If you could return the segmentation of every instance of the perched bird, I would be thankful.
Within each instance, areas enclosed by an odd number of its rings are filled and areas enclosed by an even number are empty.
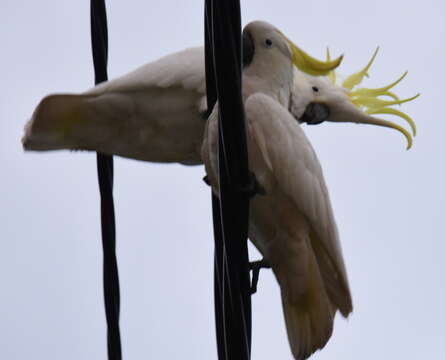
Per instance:
[[[400,130],[396,124],[382,121],[364,113],[351,99],[350,92],[318,75],[333,76],[332,70],[341,62],[329,62],[325,68],[312,67],[298,47],[273,26],[264,22],[253,22],[245,27],[243,33],[244,42],[251,51],[242,75],[249,160],[249,168],[254,174],[262,193],[253,197],[250,203],[249,237],[271,267],[280,286],[284,315],[290,347],[295,359],[303,360],[325,345],[332,334],[334,317],[338,310],[346,318],[352,311],[352,300],[337,229],[327,189],[319,161],[299,122],[336,121],[346,121],[387,126]],[[202,157],[207,173],[207,178],[215,194],[219,195],[218,176],[218,103],[209,118],[203,140]],[[405,135],[411,142],[411,135],[403,129]]]
[[[196,47],[166,56],[152,63],[147,64],[126,75],[98,85],[82,94],[58,94],[45,97],[36,108],[31,119],[26,125],[22,141],[24,149],[38,151],[66,149],[77,150],[91,150],[140,160],[156,162],[177,162],[188,165],[202,164],[200,153],[205,124],[205,116],[208,112],[206,100],[204,52],[203,47]],[[338,64],[341,59],[324,62],[317,61],[299,48],[300,58],[316,67],[322,69],[330,64]],[[248,44],[244,43],[244,61],[249,57]]]
[[[172,54],[145,65],[126,75],[101,84],[81,94],[58,94],[45,97],[36,108],[30,120],[25,127],[25,133],[22,140],[24,149],[38,151],[66,149],[77,150],[91,150],[140,160],[156,162],[177,162],[189,165],[201,164],[200,151],[205,123],[205,116],[208,112],[205,94],[205,80],[204,51],[202,47],[196,47]],[[341,58],[319,62],[294,45],[295,61],[290,111],[299,121],[313,124],[325,121],[353,121],[357,115],[361,116],[361,122],[366,122],[366,118],[347,99],[346,89],[312,75],[329,64],[339,64]],[[249,56],[248,39],[244,38],[244,64]],[[311,70],[306,66],[305,73],[299,70],[309,63],[318,70]],[[368,99],[370,93],[360,93],[359,101]],[[395,127],[382,120],[379,125]],[[384,113],[394,114],[399,110],[391,109]]]
[[[408,121],[415,135],[415,125],[410,117],[391,106],[414,99],[400,100],[391,90],[404,76],[390,85],[377,89],[355,88],[367,74],[375,56],[365,68],[337,85],[334,69],[340,64],[342,57],[333,60],[319,61],[306,54],[272,25],[257,21],[246,26],[243,32],[243,96],[246,114],[250,168],[265,193],[252,198],[249,225],[249,237],[270,264],[281,287],[283,308],[291,350],[296,360],[304,359],[325,345],[332,333],[334,316],[338,310],[345,318],[352,312],[352,301],[335,222],[320,164],[299,123],[317,124],[324,121],[364,123],[390,127],[402,132],[411,146],[412,138],[410,133],[398,125],[372,116],[378,114],[396,115]],[[204,163],[213,189],[218,195],[217,134],[218,105],[213,110],[207,122],[204,115],[208,113],[205,95],[204,48],[193,48],[167,56],[114,80],[99,85],[81,94],[63,94],[47,96],[40,102],[26,126],[22,144],[26,150],[83,149],[153,162],[177,162],[189,165]]]
[[[352,310],[352,301],[336,227],[326,187],[319,162],[301,127],[290,112],[293,83],[294,67],[300,65],[294,58],[299,56],[291,42],[272,26],[263,22],[253,22],[244,28],[243,37],[252,43],[253,52],[250,63],[243,70],[243,96],[245,107],[250,170],[255,174],[259,186],[264,190],[264,195],[256,195],[250,202],[249,238],[270,265],[280,285],[288,336],[294,358],[300,360],[305,359],[325,345],[332,333],[334,316],[338,309],[346,318]],[[216,105],[209,119],[202,147],[202,156],[213,191],[218,195],[218,106]]]

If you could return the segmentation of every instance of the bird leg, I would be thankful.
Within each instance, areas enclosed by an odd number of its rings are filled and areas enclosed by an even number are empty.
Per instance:
[[[252,294],[256,293],[257,289],[257,285],[259,280],[259,274],[261,269],[264,268],[271,268],[270,264],[263,258],[262,260],[254,261],[249,263],[249,268],[252,272],[252,277],[250,293]]]
[[[250,198],[257,194],[260,195],[266,195],[266,192],[263,186],[258,182],[254,173],[250,172],[249,173],[249,179],[248,183],[240,188],[240,192],[246,195]],[[211,186],[210,180],[208,175],[207,175],[203,177],[203,181],[208,185]]]

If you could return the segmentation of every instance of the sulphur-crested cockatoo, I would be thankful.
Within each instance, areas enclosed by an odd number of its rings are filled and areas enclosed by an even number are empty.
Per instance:
[[[159,162],[177,162],[190,165],[202,163],[199,150],[201,146],[206,113],[204,52],[202,47],[196,47],[164,57],[152,63],[147,64],[126,75],[99,85],[79,95],[71,94],[50,95],[44,98],[35,110],[31,119],[25,127],[25,134],[22,140],[25,150],[47,150],[70,149],[92,150],[140,160]],[[349,121],[354,122],[358,115],[363,122],[370,121],[385,126],[398,127],[383,121],[375,120],[361,112],[348,100],[347,89],[315,76],[313,71],[306,69],[309,73],[303,73],[294,66],[294,72],[290,111],[299,121],[313,124],[325,121]],[[292,50],[302,58],[293,57],[301,69],[312,58],[296,47]],[[244,41],[244,63],[249,55],[248,44]],[[399,110],[386,108],[386,113],[395,114]],[[366,100],[371,94],[362,92],[361,100]]]
[[[314,75],[325,75],[329,68],[313,66],[294,44],[273,26],[263,22],[253,22],[244,28],[243,37],[251,42],[252,56],[243,71],[243,96],[245,108],[250,169],[255,175],[260,187],[264,190],[264,194],[255,196],[250,203],[249,237],[270,265],[280,285],[286,326],[292,352],[296,360],[305,359],[325,345],[332,333],[334,317],[338,310],[345,318],[352,312],[352,301],[336,226],[326,186],[318,159],[298,122],[290,112],[293,83],[294,66],[307,73]],[[218,105],[216,105],[209,119],[202,147],[202,156],[212,189],[218,194]],[[339,62],[329,65],[335,67]]]
[[[407,138],[409,147],[412,141],[411,134],[397,124],[370,116],[379,113],[400,116],[409,122],[415,135],[415,127],[411,117],[389,106],[405,102],[389,91],[398,81],[380,89],[352,89],[361,82],[369,69],[372,61],[361,71],[348,77],[340,86],[336,85],[334,69],[340,63],[341,57],[334,62],[329,60],[323,65],[309,57],[274,27],[264,22],[255,22],[248,25],[243,32],[244,45],[248,55],[243,72],[243,96],[245,107],[250,170],[254,173],[263,193],[254,197],[250,204],[249,237],[271,266],[281,288],[282,302],[289,341],[295,359],[304,359],[325,345],[332,333],[334,317],[338,310],[345,318],[352,312],[352,301],[337,231],[327,189],[318,159],[298,122],[317,123],[323,121],[363,123],[389,127],[401,131]],[[218,194],[218,106],[216,105],[209,119],[203,141],[202,156],[212,189]],[[386,96],[393,97],[392,102],[381,98]]]
[[[190,165],[202,163],[200,153],[207,109],[205,87],[204,49],[200,46],[163,57],[157,61],[145,65],[126,75],[101,84],[82,94],[59,94],[45,97],[36,108],[31,119],[25,127],[25,134],[22,140],[24,149],[37,151],[65,149],[92,150],[140,160],[159,162],[177,162]],[[299,49],[302,61],[313,60],[314,66],[325,66],[324,62],[318,62]],[[248,58],[249,54],[248,44],[245,44],[244,59]],[[338,64],[340,58],[331,63]],[[300,101],[299,105],[304,107],[304,102]]]

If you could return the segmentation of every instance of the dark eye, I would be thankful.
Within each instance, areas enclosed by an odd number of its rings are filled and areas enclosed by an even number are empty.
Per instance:
[[[265,44],[267,47],[271,47],[273,43],[272,40],[268,39],[265,40]]]
[[[318,87],[313,86],[312,89],[314,92],[318,92],[319,91]]]

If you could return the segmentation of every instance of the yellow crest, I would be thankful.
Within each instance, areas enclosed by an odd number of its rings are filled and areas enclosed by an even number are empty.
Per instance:
[[[414,137],[416,134],[416,126],[412,118],[402,111],[392,108],[393,105],[399,105],[413,100],[420,96],[419,93],[409,98],[404,99],[400,99],[395,93],[390,90],[398,84],[404,79],[408,72],[404,72],[400,78],[386,86],[378,88],[368,88],[362,87],[356,88],[363,80],[365,76],[369,77],[368,72],[374,61],[379,50],[378,46],[368,64],[361,70],[349,76],[342,82],[341,87],[347,90],[350,99],[353,104],[363,110],[366,114],[370,115],[385,114],[398,116],[408,122]],[[408,138],[408,148],[410,148],[412,143],[412,137],[407,131],[398,125],[391,123],[392,127],[402,132]],[[330,71],[327,75],[335,86],[336,76],[334,71]],[[329,48],[327,51],[327,60],[330,61]],[[380,97],[392,98],[392,100],[385,100]]]

